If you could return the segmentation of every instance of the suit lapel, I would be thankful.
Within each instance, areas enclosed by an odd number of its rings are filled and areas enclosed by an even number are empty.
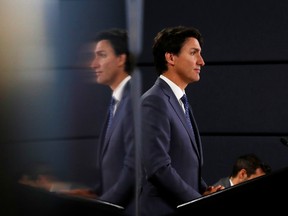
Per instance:
[[[112,123],[109,129],[106,133],[107,133],[106,136],[104,134],[102,141],[102,157],[103,155],[107,149],[111,136],[115,128],[119,122],[121,118],[125,118],[126,117],[120,114],[123,113],[123,109],[125,109],[125,104],[127,99],[128,99],[130,92],[130,80],[125,86],[123,92],[122,98],[121,99],[118,103],[116,111],[114,115]],[[107,127],[108,117],[106,121],[105,127]]]
[[[163,91],[167,96],[172,107],[178,116],[180,120],[184,126],[187,132],[188,133],[193,147],[197,153],[197,154],[200,160],[201,156],[200,155],[201,147],[200,149],[196,141],[196,140],[199,141],[198,136],[199,134],[197,126],[190,108],[189,110],[191,118],[191,122],[193,126],[195,136],[198,138],[194,137],[190,127],[188,126],[186,118],[182,108],[179,103],[179,102],[173,92],[169,85],[164,81],[160,78],[158,78],[158,82],[163,90]]]

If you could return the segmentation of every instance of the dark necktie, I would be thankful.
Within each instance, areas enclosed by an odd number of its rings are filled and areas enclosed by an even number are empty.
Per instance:
[[[186,94],[185,94],[181,97],[181,101],[183,102],[185,110],[185,116],[188,124],[191,129],[192,129],[192,126],[189,113],[189,105],[188,100]]]
[[[109,109],[109,114],[107,126],[106,131],[106,135],[110,128],[113,120],[114,114],[114,112],[116,101],[114,98],[115,97],[112,97],[110,102]]]
[[[185,111],[186,120],[188,124],[191,129],[193,139],[192,137],[192,139],[195,144],[196,142],[197,144],[197,148],[200,149],[198,145],[198,143],[197,143],[195,138],[195,134],[191,121],[189,111],[189,104],[186,94],[184,94],[181,98],[182,101],[184,105]]]

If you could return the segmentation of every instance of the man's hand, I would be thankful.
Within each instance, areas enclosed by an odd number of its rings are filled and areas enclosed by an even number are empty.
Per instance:
[[[216,185],[218,186],[209,186],[203,194],[204,195],[212,194],[212,193],[225,189],[225,187],[221,185]]]

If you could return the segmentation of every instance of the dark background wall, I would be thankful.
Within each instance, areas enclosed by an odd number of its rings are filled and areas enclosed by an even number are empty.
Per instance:
[[[287,84],[288,76],[288,13],[288,3],[284,0],[260,0],[233,2],[228,0],[214,1],[203,0],[199,1],[145,0],[144,4],[142,52],[138,59],[138,65],[142,78],[142,91],[146,90],[154,83],[156,76],[153,66],[151,50],[153,38],[158,31],[167,26],[184,25],[198,27],[204,36],[203,55],[206,65],[201,71],[201,81],[188,86],[187,90],[202,137],[204,152],[204,177],[210,185],[223,176],[229,175],[235,158],[241,154],[255,152],[275,170],[286,167],[288,163],[288,149],[280,143],[280,137],[288,135],[288,88]],[[42,15],[45,25],[43,32],[47,41],[45,47],[51,55],[50,64],[31,67],[14,68],[16,64],[5,61],[1,69],[0,105],[1,149],[1,185],[5,184],[16,179],[24,172],[39,163],[45,163],[53,169],[56,176],[64,180],[93,185],[94,174],[95,148],[109,98],[110,92],[109,88],[95,83],[92,72],[87,66],[90,56],[85,46],[99,30],[114,27],[127,28],[125,0],[58,0],[51,4],[45,3]],[[13,58],[17,63],[18,47],[22,46],[29,51],[31,46],[21,43],[22,35],[12,32],[16,42]],[[6,18],[3,26],[16,24],[11,19]],[[0,51],[1,57],[5,56],[5,51]],[[36,78],[43,73],[44,77]],[[25,25],[25,29],[33,28]]]

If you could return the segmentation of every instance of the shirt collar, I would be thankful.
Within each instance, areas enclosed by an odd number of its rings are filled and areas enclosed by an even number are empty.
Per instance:
[[[112,94],[112,97],[118,102],[120,101],[122,97],[125,84],[131,79],[131,76],[130,75],[128,76],[124,79],[121,82],[114,90]]]
[[[182,91],[182,89],[169,79],[166,77],[162,75],[160,75],[160,78],[164,80],[170,87],[175,95],[178,101],[179,100],[180,100],[183,95],[184,93],[185,95],[185,91]]]

